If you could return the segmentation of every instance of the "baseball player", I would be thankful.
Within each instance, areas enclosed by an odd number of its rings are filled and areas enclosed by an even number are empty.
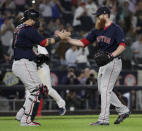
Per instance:
[[[60,110],[59,109],[59,114],[62,115],[64,115],[66,111],[65,104],[65,102],[57,92],[56,90],[52,88],[51,82],[50,71],[49,66],[45,63],[47,62],[49,58],[48,57],[48,52],[46,48],[39,45],[38,46],[34,48],[34,51],[37,55],[37,63],[36,61],[38,68],[38,75],[41,81],[44,85],[46,85],[48,91],[48,95],[52,97],[56,102]],[[25,105],[17,112],[16,117],[17,120],[21,120],[21,119],[24,114],[25,107],[24,107]],[[34,118],[37,113],[37,109],[39,105],[39,103],[36,103],[38,104],[34,106],[37,106],[33,111],[31,118],[33,121],[34,119]],[[25,94],[26,92],[25,98],[29,98],[28,97],[30,94],[29,90],[26,90]]]
[[[33,51],[33,46],[38,45],[36,44],[43,46],[48,46],[49,44],[53,44],[57,42],[61,39],[63,39],[68,36],[70,35],[70,33],[65,31],[61,31],[56,32],[56,36],[52,38],[46,38],[46,39],[41,36],[37,30],[37,29],[39,26],[39,12],[38,12],[33,9],[29,9],[24,12],[24,16],[22,20],[24,22],[23,23],[16,27],[15,31],[14,32],[13,46],[14,52],[14,61],[12,66],[12,70],[15,75],[20,78],[20,80],[24,83],[26,90],[27,90],[31,93],[30,94],[25,100],[24,107],[25,109],[24,114],[22,117],[20,121],[20,125],[23,126],[38,126],[41,124],[32,121],[31,118],[34,106],[40,101],[40,99],[42,96],[47,94],[47,87],[44,85],[43,84],[38,75],[37,69],[37,65],[35,61],[36,57],[36,55]]]
[[[47,86],[48,90],[48,95],[52,97],[56,102],[60,110],[59,109],[59,114],[62,115],[64,115],[66,111],[65,104],[65,102],[57,92],[56,90],[52,88],[51,82],[50,71],[49,67],[46,63],[47,60],[45,59],[48,59],[48,50],[47,52],[46,48],[42,47],[39,45],[38,46],[38,55],[42,55],[43,56],[39,57],[38,64],[39,62],[38,67],[38,74],[43,84]]]
[[[99,66],[100,66],[98,74],[98,89],[101,96],[101,112],[99,116],[98,121],[94,123],[90,123],[90,125],[109,125],[110,104],[114,105],[116,107],[116,111],[119,113],[118,117],[114,123],[114,124],[118,124],[128,117],[130,112],[128,108],[120,102],[120,101],[116,95],[112,90],[115,84],[117,77],[118,77],[122,67],[122,63],[120,55],[125,49],[126,47],[125,39],[124,38],[124,34],[120,26],[113,23],[110,19],[110,12],[109,8],[105,7],[99,7],[95,14],[97,16],[96,27],[84,38],[80,40],[69,38],[71,37],[66,38],[69,43],[73,45],[84,47],[96,41],[97,44],[99,49],[98,51],[104,53],[98,53],[101,54],[106,54],[102,57],[100,57],[97,52],[96,57],[101,58],[101,59],[97,60]],[[104,61],[104,63],[100,65],[100,61],[102,62],[102,58]],[[105,62],[107,58],[108,62]]]

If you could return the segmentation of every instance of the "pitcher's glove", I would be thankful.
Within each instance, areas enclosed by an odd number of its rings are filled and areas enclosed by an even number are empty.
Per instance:
[[[98,65],[98,67],[104,66],[105,65],[114,59],[114,58],[110,53],[101,51],[98,51],[95,55],[94,57],[97,65]]]

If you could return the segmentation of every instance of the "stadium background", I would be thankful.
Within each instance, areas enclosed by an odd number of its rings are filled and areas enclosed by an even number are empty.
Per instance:
[[[41,16],[40,21],[41,23],[39,31],[43,36],[48,37],[53,36],[56,29],[66,29],[72,32],[72,38],[81,38],[94,27],[95,21],[95,17],[91,14],[96,11],[98,7],[105,5],[111,8],[111,18],[114,22],[120,25],[124,30],[127,44],[127,48],[122,57],[123,63],[123,69],[116,83],[116,89],[125,102],[131,109],[132,113],[140,113],[142,110],[142,70],[142,4],[142,0],[0,0],[0,115],[14,115],[23,103],[24,99],[24,88],[21,82],[15,77],[11,71],[11,67],[13,58],[12,43],[12,33],[14,29],[18,24],[20,19],[23,15],[23,11],[30,8],[34,8],[40,12]],[[84,49],[71,46],[63,40],[53,46],[46,47],[50,55],[50,61],[49,63],[51,71],[52,84],[66,101],[67,103],[67,114],[94,114],[100,111],[100,99],[97,90],[97,73],[98,69],[94,60],[94,55],[96,42]],[[42,115],[53,114],[57,115],[57,106],[51,98],[48,98],[43,101],[43,106]],[[112,111],[115,108],[111,107]]]

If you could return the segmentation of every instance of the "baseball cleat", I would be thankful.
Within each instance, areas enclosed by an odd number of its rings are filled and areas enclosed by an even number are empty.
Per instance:
[[[98,121],[95,123],[90,123],[89,125],[93,126],[104,125],[109,125],[109,123],[106,123]]]
[[[38,122],[32,122],[34,123],[40,126],[42,125]]]
[[[66,108],[59,108],[59,113],[60,115],[64,115],[66,112]]]
[[[40,123],[35,122],[25,123],[26,122],[19,124],[22,126],[40,126]]]
[[[129,117],[130,113],[131,112],[127,112],[127,113],[122,114],[118,116],[118,117],[114,123],[115,124],[119,124],[125,119]]]

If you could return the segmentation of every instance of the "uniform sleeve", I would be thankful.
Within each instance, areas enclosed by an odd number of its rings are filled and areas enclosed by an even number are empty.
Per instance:
[[[87,36],[79,41],[83,42],[84,46],[84,47],[92,43],[96,40],[96,30],[92,30],[94,31],[89,32]]]
[[[29,28],[25,34],[28,39],[32,41],[33,41],[34,44],[40,44],[44,39],[45,38],[41,35],[40,34],[35,28],[31,27],[32,28]]]
[[[124,33],[121,27],[117,27],[116,30],[115,39],[117,43],[118,44],[123,46],[126,47],[126,45]]]

